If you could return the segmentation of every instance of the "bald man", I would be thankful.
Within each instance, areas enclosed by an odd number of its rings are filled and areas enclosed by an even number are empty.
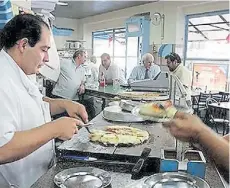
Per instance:
[[[125,82],[124,72],[122,70],[118,65],[111,61],[111,58],[109,54],[105,53],[104,52],[101,56],[101,64],[99,68],[99,75],[98,79],[100,80],[102,74],[104,74],[106,84],[113,84],[113,80],[118,79],[120,84],[124,84]]]
[[[161,71],[159,66],[155,64],[154,63],[154,58],[151,53],[147,53],[143,55],[142,59],[143,65],[136,66],[132,71],[128,80],[128,83],[131,83],[136,80],[153,79],[158,75],[159,75]]]

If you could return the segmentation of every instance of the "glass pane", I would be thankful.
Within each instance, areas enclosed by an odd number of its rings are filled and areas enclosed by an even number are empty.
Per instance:
[[[197,60],[194,64],[193,69],[193,88],[200,88],[205,89],[206,85],[207,87],[207,89],[213,91],[225,91],[226,84],[228,75],[228,64],[217,64],[203,63],[199,63]]]
[[[125,52],[126,46],[125,41],[126,43],[125,37],[125,33],[118,33],[120,34],[115,34],[114,47],[114,56],[125,56]]]
[[[127,44],[128,42],[127,47],[127,56],[132,56],[136,57],[137,56],[138,46],[138,37],[128,37],[128,39]]]
[[[196,31],[196,30],[193,26],[189,26],[188,29],[190,31]]]
[[[192,42],[188,42],[187,54],[187,58],[197,58],[216,59],[229,59],[229,50],[230,44],[225,40],[221,41],[208,41]]]
[[[93,42],[94,55],[96,56],[100,56],[104,53],[107,53],[111,55],[112,57],[113,53],[113,41],[112,36],[107,37],[106,35],[102,35],[100,36],[94,37]]]
[[[223,21],[219,16],[215,15],[216,16],[207,16],[203,17],[191,18],[189,20],[193,25],[200,24],[208,23],[223,22]]]
[[[127,60],[127,77],[126,78],[128,79],[134,67],[137,66],[137,57],[128,57]]]
[[[206,30],[210,30],[217,29],[209,25],[202,25],[200,26],[196,26],[196,28],[197,28],[201,31]]]
[[[230,19],[229,18],[230,14],[223,14],[222,16],[229,22]]]
[[[229,26],[226,24],[212,24],[212,26],[217,26],[212,28],[215,29],[219,29],[217,28],[215,27],[225,28],[223,29],[228,29],[229,31]]]
[[[125,70],[125,57],[114,57],[114,63],[120,67],[124,72]]]

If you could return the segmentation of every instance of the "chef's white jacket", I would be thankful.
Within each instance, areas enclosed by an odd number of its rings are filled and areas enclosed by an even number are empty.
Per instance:
[[[0,98],[1,102],[0,109],[0,147],[8,143],[13,137],[15,132],[29,130],[33,128],[38,127],[47,122],[51,121],[50,115],[49,104],[43,101],[42,96],[37,87],[25,74],[10,56],[3,50],[0,51],[0,61],[1,65],[0,74],[1,75],[0,82]],[[0,165],[0,171],[10,184],[13,184],[21,188],[28,188],[40,177],[48,170],[48,167],[54,155],[54,143],[53,139],[26,157],[22,159],[8,164]],[[30,143],[30,140],[25,141]]]

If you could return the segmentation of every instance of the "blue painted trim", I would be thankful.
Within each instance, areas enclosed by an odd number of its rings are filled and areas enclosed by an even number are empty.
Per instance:
[[[0,11],[5,11],[9,9],[10,7],[11,9],[11,4],[9,0],[5,5],[1,6],[0,7]]]
[[[52,31],[54,36],[69,36],[73,34],[71,33],[75,30],[72,29],[66,28],[60,28],[53,26]]]
[[[188,40],[188,25],[189,19],[187,14],[185,17],[185,27],[184,40],[185,38],[184,43],[185,41],[184,45],[183,56],[184,56],[183,60],[183,64],[184,66],[187,58],[187,54]]]
[[[195,14],[192,14],[186,15],[190,18],[195,18],[207,16],[212,16],[220,14],[229,14],[229,9],[225,9],[227,10],[223,10],[208,12],[199,13]]]
[[[12,18],[13,17],[13,13],[11,12],[4,14],[0,14],[0,20],[8,20]]]
[[[9,8],[9,9],[1,11],[0,10],[0,14],[5,14],[11,12],[12,12],[12,8]]]
[[[0,24],[4,24],[4,25],[12,18],[5,20],[1,20],[0,18]]]
[[[143,19],[144,21],[143,17],[134,17],[136,18],[131,18],[127,19],[125,23],[126,33],[126,37],[138,37],[142,36],[143,32],[143,27],[140,26],[143,24]],[[133,32],[129,32],[128,30],[128,26],[129,24],[136,25],[139,27],[139,31]]]
[[[5,1],[0,1],[0,6],[4,6],[8,1],[9,3],[9,0],[3,0]]]

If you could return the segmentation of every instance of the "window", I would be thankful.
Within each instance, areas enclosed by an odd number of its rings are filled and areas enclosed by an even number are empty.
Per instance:
[[[228,69],[229,71],[229,49],[230,45],[229,26],[229,11],[220,11],[218,12],[207,13],[195,15],[188,15],[186,21],[187,19],[187,23],[186,34],[187,38],[185,39],[186,43],[185,56],[185,64],[193,70],[193,86],[194,88],[198,86],[203,89],[207,86],[210,90],[214,90],[214,88],[221,90],[223,90],[229,76]],[[219,75],[219,72],[224,73]]]
[[[227,60],[229,57],[229,40],[227,40],[227,39],[229,35],[229,14],[217,14],[219,15],[208,16],[189,18],[188,21],[188,31],[187,48],[187,52],[186,57],[190,59],[194,58],[207,59],[220,59]]]
[[[103,53],[107,53],[110,54],[112,61],[114,61],[119,67],[125,71],[125,53],[126,47],[125,32],[125,28],[120,28],[116,29],[113,29],[102,31],[93,32],[93,53],[97,58],[97,63],[99,67],[100,61],[100,57]]]

